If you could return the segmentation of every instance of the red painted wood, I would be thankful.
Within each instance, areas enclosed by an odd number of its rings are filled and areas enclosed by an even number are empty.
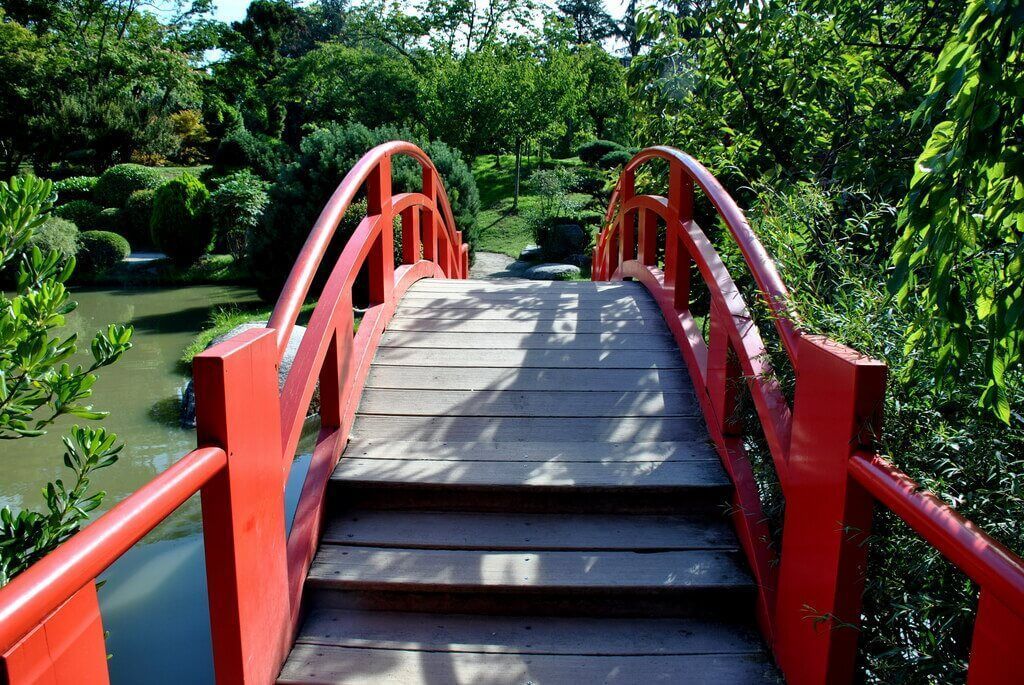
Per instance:
[[[207,577],[215,672],[218,683],[266,683],[274,680],[287,653],[289,607],[285,558],[284,490],[278,437],[281,431],[276,367],[278,358],[274,331],[254,328],[197,355],[193,362],[197,404],[197,434],[199,443],[217,445],[227,452],[227,467],[211,480],[202,491],[203,533],[207,567],[211,571]]]
[[[880,433],[880,416],[886,381],[885,365],[818,336],[801,336],[798,355],[801,370],[795,394],[792,444],[790,453],[776,615],[777,656],[790,684],[851,682],[855,663],[860,611],[873,502],[869,494],[848,475],[848,461],[856,448],[874,443]]]
[[[980,595],[969,664],[968,685],[994,685],[1004,683],[1018,683],[1024,681],[1024,651],[1020,648],[1024,637],[1024,617],[1017,611],[1010,609],[992,592],[983,587]]]
[[[95,583],[90,582],[74,594],[27,635],[0,655],[0,682],[37,685],[68,683],[80,683],[84,685],[105,685],[109,683],[105,643]]]

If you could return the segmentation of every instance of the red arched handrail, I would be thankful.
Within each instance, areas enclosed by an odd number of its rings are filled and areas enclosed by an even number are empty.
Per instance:
[[[644,149],[626,165],[616,185],[593,255],[593,280],[636,279],[651,291],[685,358],[712,439],[734,484],[733,520],[759,589],[757,608],[760,627],[790,685],[851,683],[855,666],[860,602],[872,508],[876,501],[888,507],[981,587],[970,662],[969,683],[994,684],[1018,680],[1024,667],[1024,562],[876,453],[885,384],[885,365],[824,338],[803,333],[789,305],[789,296],[775,266],[735,202],[707,169],[688,155],[666,146]],[[792,410],[775,379],[758,327],[717,251],[693,218],[695,184],[704,191],[734,239],[768,308],[797,379]],[[736,410],[736,392],[743,382],[749,388],[785,500],[781,553],[773,547]],[[668,197],[635,194],[635,173],[640,166],[656,158],[669,161]],[[709,338],[706,342],[690,311],[692,262],[710,293]],[[659,264],[657,218],[666,223],[663,269]]]

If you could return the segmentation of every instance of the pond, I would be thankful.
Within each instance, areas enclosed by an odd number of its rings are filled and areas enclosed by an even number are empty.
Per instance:
[[[134,348],[113,366],[101,370],[90,401],[96,409],[111,412],[103,424],[127,444],[117,465],[96,474],[94,484],[107,492],[103,512],[160,473],[195,447],[195,433],[177,425],[174,407],[180,387],[186,382],[176,362],[184,348],[205,323],[214,307],[257,301],[254,290],[231,286],[195,286],[182,288],[73,290],[79,308],[68,317],[67,332],[78,332],[83,363],[88,360],[88,343],[96,331],[110,323],[132,323],[135,327]],[[199,499],[197,495],[105,572],[99,592],[113,683],[213,683],[213,676]],[[43,502],[41,487],[49,480],[67,476],[60,436],[75,420],[61,420],[45,437],[8,442],[3,449],[0,506],[37,507]],[[285,493],[291,518],[307,459],[299,457]]]

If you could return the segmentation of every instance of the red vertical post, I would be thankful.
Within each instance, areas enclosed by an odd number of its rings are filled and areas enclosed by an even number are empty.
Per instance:
[[[742,380],[742,371],[729,341],[727,328],[722,317],[731,316],[728,311],[712,304],[710,315],[706,389],[718,428],[722,436],[738,435],[741,431],[736,410],[739,385]]]
[[[693,181],[678,162],[670,162],[669,194],[667,199],[668,215],[666,222],[665,286],[674,288],[673,300],[676,309],[683,310],[689,308],[690,292],[690,256],[682,237],[685,223],[693,220],[694,200],[694,188]]]
[[[638,235],[639,257],[641,264],[649,266],[657,266],[657,218],[655,214],[648,209],[639,209]]]
[[[776,654],[790,685],[842,685],[853,680],[867,549],[873,502],[869,494],[848,475],[848,462],[852,452],[875,441],[879,435],[886,378],[886,365],[820,336],[802,336],[800,340],[790,453],[784,481],[786,500],[776,611]]]
[[[374,242],[368,257],[370,288],[370,302],[375,303],[384,303],[390,299],[394,282],[394,244],[393,221],[391,202],[391,158],[385,154],[367,180],[367,192],[368,216],[379,216],[380,233]]]
[[[203,527],[214,660],[216,680],[220,685],[242,683],[260,684],[273,682],[287,653],[289,612],[284,515],[285,462],[280,453],[280,416],[277,371],[278,356],[273,329],[254,329],[243,333],[194,357],[198,442],[200,446],[221,446],[227,454],[227,467],[202,489]]]
[[[621,264],[635,258],[636,240],[636,210],[623,210],[620,216],[619,240],[618,245],[619,250],[618,263]],[[621,207],[623,207],[635,197],[635,172],[631,169],[623,170],[622,177]]]
[[[437,263],[437,230],[439,207],[437,188],[437,180],[430,168],[424,167],[422,175],[422,193],[432,201],[434,209],[425,211],[421,224],[421,236],[423,248],[423,259]]]
[[[968,685],[999,685],[1005,683],[1018,682],[1024,672],[1024,651],[1021,647],[1021,641],[1024,636],[1024,618],[1012,611],[997,597],[983,587],[980,594],[972,642],[967,681]]]
[[[32,685],[74,683],[85,685],[108,685],[107,654],[95,583],[91,582],[76,593],[16,644],[0,656],[0,681],[6,685]]]

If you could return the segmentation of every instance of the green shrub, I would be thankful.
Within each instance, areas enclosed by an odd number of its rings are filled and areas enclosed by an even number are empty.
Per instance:
[[[97,217],[95,228],[90,226],[90,230],[101,230],[117,232],[119,233],[123,231],[122,220],[122,210],[115,208],[103,208]]]
[[[208,215],[209,192],[201,181],[190,174],[185,174],[162,185],[155,191],[150,226],[150,235],[154,245],[178,264],[187,265],[209,251],[212,245],[213,234]]]
[[[122,208],[133,191],[156,188],[163,181],[160,172],[152,168],[136,164],[120,164],[106,170],[100,177],[94,188],[93,192],[95,201],[104,206]]]
[[[57,194],[60,201],[81,200],[89,198],[98,181],[98,177],[92,176],[72,176],[54,183],[54,190]]]
[[[255,135],[243,129],[236,129],[225,136],[218,147],[213,160],[213,169],[216,174],[221,175],[243,169],[249,169],[259,176],[267,180],[275,179],[281,167],[290,155],[287,146],[280,141],[268,137]]]
[[[268,190],[270,184],[262,180],[250,171],[244,170],[222,179],[219,187],[210,195],[210,219],[216,242],[237,258],[241,258],[245,253],[247,235],[257,228],[269,201]]]
[[[33,233],[29,244],[37,247],[45,254],[51,251],[55,251],[65,259],[76,255],[79,248],[79,231],[77,226],[69,220],[53,216],[49,216]]]
[[[99,220],[102,208],[94,203],[87,200],[73,200],[56,208],[53,213],[57,216],[72,222],[81,230],[93,230],[100,227]]]
[[[80,246],[78,254],[79,272],[86,271],[93,273],[101,273],[121,262],[130,255],[131,249],[127,240],[116,232],[98,231],[87,231],[80,234],[79,241]]]
[[[137,246],[147,245],[151,244],[150,226],[155,190],[151,189],[133,191],[129,197],[121,214],[121,220],[122,234],[128,238],[129,242]]]
[[[633,155],[629,150],[622,149],[609,152],[600,158],[598,165],[603,169],[609,170],[623,167],[632,159]]]
[[[421,142],[407,132],[388,127],[371,130],[360,124],[333,126],[315,131],[302,140],[298,159],[284,168],[270,192],[270,202],[262,225],[253,233],[248,258],[261,295],[270,300],[276,297],[312,227],[328,199],[342,179],[365,153],[378,144],[392,139],[404,139],[419,143],[434,160],[451,201],[453,214],[457,225],[472,248],[475,237],[474,227],[479,206],[479,196],[473,176],[457,151],[440,142]],[[395,157],[393,167],[393,192],[419,191],[422,182],[418,164],[410,158]],[[320,284],[351,233],[338,230],[318,279]]]
[[[623,146],[612,141],[604,140],[595,140],[584,144],[579,148],[578,153],[579,158],[586,164],[593,166],[597,165],[604,156],[611,152],[623,150]]]

